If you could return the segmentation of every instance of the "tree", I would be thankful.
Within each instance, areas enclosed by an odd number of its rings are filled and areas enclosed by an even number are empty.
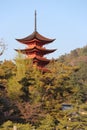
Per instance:
[[[42,118],[39,128],[36,129],[38,130],[54,130],[55,126],[55,123],[53,117],[48,114],[47,114],[43,120]]]

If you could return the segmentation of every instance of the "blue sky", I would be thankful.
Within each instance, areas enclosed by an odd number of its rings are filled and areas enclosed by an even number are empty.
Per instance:
[[[31,34],[34,30],[34,11],[37,10],[37,31],[44,36],[50,38],[56,38],[56,40],[52,43],[46,46],[48,50],[49,49],[57,49],[57,51],[47,56],[49,58],[58,58],[59,56],[69,52],[74,49],[82,47],[86,45],[87,45],[87,0],[0,0],[0,39],[4,39],[2,40],[7,44],[7,48],[3,55],[0,58],[0,60],[10,59],[14,59],[17,53],[13,50],[15,49],[19,49],[24,48],[26,47],[15,40],[17,38],[23,38]]]

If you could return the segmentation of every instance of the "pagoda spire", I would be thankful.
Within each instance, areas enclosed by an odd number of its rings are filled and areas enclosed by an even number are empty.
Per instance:
[[[34,16],[34,32],[26,37],[21,39],[15,39],[21,43],[26,44],[27,47],[24,49],[19,49],[21,50],[17,49],[14,49],[18,52],[22,52],[21,53],[26,55],[28,57],[26,58],[32,59],[32,63],[36,65],[38,69],[39,69],[43,72],[48,72],[50,71],[46,68],[45,67],[46,65],[50,63],[50,59],[45,58],[44,54],[45,55],[46,55],[55,51],[57,50],[55,49],[47,49],[43,47],[44,45],[50,43],[54,41],[56,39],[50,39],[46,37],[45,37],[37,32],[37,16],[36,11],[35,9]]]
[[[34,30],[36,33],[37,29],[37,21],[36,17],[37,13],[36,15],[36,9],[35,11],[35,30]]]

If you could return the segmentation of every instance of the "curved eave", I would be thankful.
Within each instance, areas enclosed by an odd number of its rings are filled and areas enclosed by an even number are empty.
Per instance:
[[[37,59],[37,60],[49,62],[50,60],[43,57],[37,56],[36,56],[32,59]],[[15,51],[20,52],[25,52],[27,51],[19,50],[15,49]]]
[[[32,59],[36,59],[43,62],[49,63],[50,61],[50,60],[43,57],[37,56],[36,56]]]
[[[28,53],[39,52],[39,53],[44,55],[47,54],[54,52],[56,50],[43,50],[34,49],[30,50],[26,50],[25,49],[25,53],[24,50],[23,51],[25,54],[27,52]]]
[[[55,49],[50,50],[48,49],[36,47],[32,47],[34,48],[24,49],[19,50],[15,49],[15,50],[25,54],[28,53],[39,52],[43,54],[48,54],[53,52],[57,50]]]
[[[38,63],[39,65],[38,66],[44,65],[44,66],[48,64],[49,64],[50,61],[47,61],[39,59],[35,57],[33,60],[33,61]]]
[[[24,38],[20,39],[15,39],[18,41],[25,44],[30,44],[28,43],[34,39],[36,39],[43,42],[44,44],[53,42],[55,39],[50,39],[43,36],[36,31],[35,30],[32,34]]]

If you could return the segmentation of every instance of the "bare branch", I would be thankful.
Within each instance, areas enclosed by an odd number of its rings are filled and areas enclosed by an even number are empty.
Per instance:
[[[3,54],[6,48],[6,44],[1,40],[0,43],[0,56]]]

